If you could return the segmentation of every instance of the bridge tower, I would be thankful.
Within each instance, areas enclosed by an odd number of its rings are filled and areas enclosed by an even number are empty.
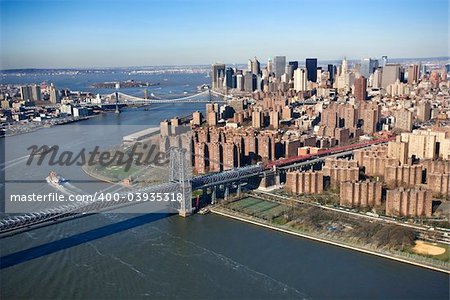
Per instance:
[[[208,85],[208,95],[209,99],[208,97],[209,102],[212,102],[212,98],[211,89]]]
[[[118,105],[119,101],[119,96],[118,92],[115,92],[115,98],[116,102],[115,111],[116,114],[120,114],[120,110]]]
[[[170,149],[169,180],[179,184],[179,191],[182,195],[182,199],[179,206],[178,211],[180,216],[186,217],[190,215],[193,211],[192,204],[192,174],[188,163],[186,157],[186,149],[174,147]]]

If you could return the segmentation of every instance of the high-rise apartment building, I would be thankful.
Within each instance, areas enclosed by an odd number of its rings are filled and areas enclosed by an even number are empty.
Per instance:
[[[354,86],[354,90],[355,88],[354,94],[355,98],[359,101],[365,101],[366,99],[367,91],[366,93],[367,85],[367,81],[365,77],[363,76],[360,77],[355,79]]]

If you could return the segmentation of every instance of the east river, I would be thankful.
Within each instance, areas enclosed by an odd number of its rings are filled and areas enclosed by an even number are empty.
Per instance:
[[[273,298],[321,298],[445,299],[449,299],[449,275],[284,234],[211,214],[205,216],[197,215],[187,218],[164,214],[133,214],[105,213],[92,215],[37,229],[0,240],[1,282],[1,298],[71,298],[88,299],[111,298]],[[146,111],[142,109],[127,109],[119,116],[109,113],[86,121],[44,129],[31,133],[10,137],[1,141],[6,144],[6,157],[5,172],[8,186],[12,181],[12,193],[21,188],[14,180],[26,182],[26,193],[51,191],[53,187],[42,180],[52,167],[27,167],[22,157],[26,155],[25,145],[57,144],[74,151],[93,145],[108,146],[120,143],[123,135],[158,124],[161,119],[186,114],[198,109],[203,110],[204,104],[180,104],[176,105],[153,105]],[[73,189],[88,190],[94,188],[88,184],[90,178],[76,166],[62,168],[55,170],[73,181]],[[109,185],[96,182],[95,189],[106,189]],[[193,86],[205,79],[197,76]]]

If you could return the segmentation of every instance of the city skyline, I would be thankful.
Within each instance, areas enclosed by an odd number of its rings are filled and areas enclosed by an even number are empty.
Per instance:
[[[435,0],[433,5],[428,5],[422,1],[366,1],[362,4],[356,1],[309,1],[277,3],[273,1],[248,1],[231,3],[222,1],[212,3],[205,1],[134,1],[134,5],[124,1],[44,1],[1,1],[1,69],[34,68],[80,68],[179,65],[206,65],[220,60],[228,64],[245,62],[256,53],[262,62],[276,55],[285,55],[290,59],[302,59],[308,57],[317,57],[321,60],[338,60],[345,56],[352,59],[368,57],[378,58],[384,55],[394,58],[447,57],[448,53],[448,1]],[[419,18],[427,18],[427,22],[414,22]],[[221,20],[216,19],[215,14],[220,14]]]

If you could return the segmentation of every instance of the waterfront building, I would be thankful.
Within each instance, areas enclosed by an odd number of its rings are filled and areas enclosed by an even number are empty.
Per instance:
[[[225,64],[220,63],[216,63],[212,65],[212,74],[211,78],[212,82],[212,89],[221,89],[223,86],[223,82],[225,75]]]
[[[391,216],[404,217],[431,217],[432,213],[432,192],[428,190],[420,188],[405,188],[401,187],[393,190],[387,190],[386,199],[386,215]]]
[[[31,86],[31,99],[34,101],[40,101],[42,100],[41,91],[41,87],[38,85],[35,84]]]
[[[51,103],[56,104],[56,103],[60,103],[60,98],[58,89],[52,84],[50,87],[49,91],[50,97],[49,99]]]
[[[32,91],[30,86],[26,85],[24,86],[20,86],[19,91],[20,89],[20,94],[22,99],[26,101],[32,100]]]
[[[341,182],[340,187],[340,205],[348,207],[377,207],[381,206],[382,202],[382,183],[378,181],[376,182],[367,180],[367,181],[352,181]]]
[[[319,194],[323,193],[323,172],[319,171],[292,171],[286,173],[286,180],[285,189],[289,192],[295,194]]]

